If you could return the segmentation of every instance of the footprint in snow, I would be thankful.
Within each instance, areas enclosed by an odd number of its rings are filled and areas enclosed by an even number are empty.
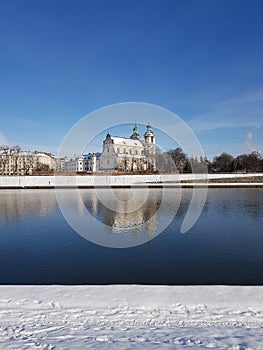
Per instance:
[[[109,341],[109,337],[105,335],[104,336],[100,336],[96,337],[96,341],[103,342]]]
[[[11,301],[11,299],[0,299],[0,302],[5,303],[10,303]]]
[[[58,302],[49,302],[48,305],[49,306],[53,308],[62,308],[63,306]]]

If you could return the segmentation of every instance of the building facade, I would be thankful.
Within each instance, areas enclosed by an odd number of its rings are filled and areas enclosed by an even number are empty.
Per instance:
[[[53,171],[55,168],[55,159],[53,155],[47,153],[26,151],[21,151],[21,149],[17,147],[2,147],[0,150],[0,175],[32,175],[36,171]]]
[[[85,154],[71,159],[61,158],[55,158],[52,154],[41,152],[21,151],[20,146],[10,147],[5,146],[0,148],[0,175],[31,175],[35,172],[51,172],[49,171],[66,172],[111,172],[115,171],[120,172],[135,172],[156,171],[156,150],[155,135],[149,122],[142,139],[139,133],[135,122],[132,135],[129,138],[125,137],[113,136],[108,133],[103,143],[102,153]]]
[[[142,139],[139,133],[135,122],[132,135],[128,138],[116,136],[113,136],[108,133],[103,143],[102,149],[102,153],[96,153],[78,156],[68,160],[65,160],[65,166],[64,168],[66,172],[111,172],[115,171],[122,172],[135,172],[156,171],[156,161],[155,157],[156,151],[155,135],[149,122]]]
[[[93,153],[93,154],[90,153],[86,155],[82,155],[65,161],[64,170],[67,172],[95,172],[97,169],[97,158],[98,154]]]
[[[156,150],[155,135],[149,122],[143,140],[139,134],[136,123],[134,126],[132,135],[128,138],[113,136],[108,133],[105,140],[103,142],[103,148],[102,153],[98,160],[100,171],[114,171],[127,172],[156,171],[156,165],[155,156]]]

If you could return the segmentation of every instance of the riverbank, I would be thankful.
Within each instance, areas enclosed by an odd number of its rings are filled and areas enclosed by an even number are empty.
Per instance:
[[[196,187],[263,187],[263,176],[262,172],[257,174],[168,174],[146,175],[120,175],[116,176],[110,175],[94,175],[84,176],[80,175],[72,176],[6,176],[0,176],[0,189],[4,189],[51,188],[98,188],[109,188],[114,187],[118,188],[133,187],[139,188],[150,187],[183,187],[187,188]]]
[[[201,349],[208,348],[237,350],[262,349],[263,307],[263,287],[231,286],[154,286],[132,285],[108,285],[106,286],[0,286],[0,348],[5,349],[98,349],[122,350],[132,348],[149,350],[156,349]]]

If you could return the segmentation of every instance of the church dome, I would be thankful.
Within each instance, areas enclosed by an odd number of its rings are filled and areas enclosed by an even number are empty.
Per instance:
[[[138,128],[136,122],[135,123],[133,129],[133,133],[130,137],[131,139],[135,139],[140,140],[140,136],[138,130]]]

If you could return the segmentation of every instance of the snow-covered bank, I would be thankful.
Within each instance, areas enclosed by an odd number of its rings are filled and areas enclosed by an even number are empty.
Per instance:
[[[242,350],[247,349],[262,349],[263,323],[263,287],[203,286],[146,286],[125,285],[121,286],[0,286],[0,349],[184,349],[203,349],[208,348]]]
[[[143,187],[148,185],[155,186],[161,185],[172,186],[177,186],[192,187],[191,183],[187,184],[186,181],[195,181],[195,185],[204,186],[222,186],[223,183],[206,183],[207,180],[221,180],[226,179],[226,181],[223,185],[236,186],[243,186],[247,185],[254,186],[262,186],[263,182],[261,181],[250,183],[250,179],[255,178],[262,179],[263,175],[261,172],[256,174],[171,174],[149,175],[125,175],[113,176],[109,175],[71,176],[0,176],[0,188],[32,188],[77,187],[102,187],[119,186],[117,187],[128,186]],[[236,179],[235,183],[228,184],[227,179]],[[247,182],[238,182],[238,179],[243,179],[247,179]],[[198,181],[202,181],[199,184]]]

